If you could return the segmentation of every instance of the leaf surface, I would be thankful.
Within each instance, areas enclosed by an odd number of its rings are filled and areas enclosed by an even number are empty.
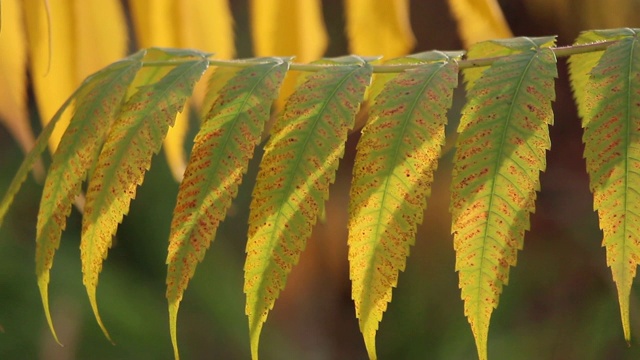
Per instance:
[[[142,183],[146,171],[150,165],[152,155],[158,152],[169,128],[173,123],[177,114],[183,107],[185,102],[192,93],[195,83],[207,68],[208,60],[202,56],[200,60],[186,61],[178,65],[159,81],[151,85],[143,86],[124,104],[120,115],[113,124],[98,159],[98,163],[88,185],[86,206],[82,224],[81,255],[83,282],[87,289],[88,296],[97,321],[107,337],[109,336],[98,313],[96,298],[96,291],[99,274],[118,225],[129,210],[130,201],[135,197],[136,187]]]
[[[584,119],[588,115],[591,104],[587,99],[587,92],[590,75],[590,71],[594,68],[602,56],[605,51],[597,51],[586,53],[573,55],[568,59],[571,86],[574,98],[575,98],[579,116]],[[575,44],[585,44],[606,40],[603,36],[599,35],[594,31],[582,32],[575,42]]]
[[[505,56],[529,49],[536,49],[542,47],[552,46],[555,42],[555,37],[550,36],[546,37],[521,37],[509,39],[495,40],[486,41],[473,45],[469,50],[467,54],[467,59],[488,58]],[[466,84],[466,90],[469,91],[474,87],[475,83],[482,75],[488,67],[466,68],[464,74],[464,80]]]
[[[487,338],[491,313],[496,308],[503,285],[508,283],[509,267],[515,265],[517,252],[523,245],[524,232],[529,229],[529,214],[534,211],[535,196],[540,187],[539,174],[546,166],[545,155],[550,146],[548,127],[553,121],[551,102],[555,98],[554,79],[557,75],[555,56],[551,50],[542,48],[524,50],[497,61],[487,70],[468,93],[468,101],[462,112],[453,171],[451,204],[456,262],[465,314],[471,326],[476,342],[479,358],[483,360],[487,358]]]
[[[640,45],[637,40],[638,29],[622,29],[624,36],[618,43],[609,46],[590,73],[589,81],[584,84],[584,74],[577,75],[575,67],[571,77],[578,80],[577,86],[585,85],[582,94],[575,97],[580,101],[590,104],[582,107],[584,132],[583,139],[585,146],[584,154],[590,179],[590,188],[594,195],[594,208],[598,213],[600,228],[604,231],[603,244],[606,248],[607,265],[611,268],[613,279],[617,288],[622,322],[625,339],[630,342],[629,303],[632,285],[640,258],[640,154],[640,111],[637,107],[640,103]],[[608,33],[600,33],[608,39],[619,39],[621,34],[612,31]]]
[[[249,322],[252,358],[258,359],[258,345],[261,328],[280,291],[284,288],[288,273],[297,262],[328,194],[329,186],[334,180],[339,160],[343,154],[348,130],[353,127],[355,116],[364,97],[365,90],[371,79],[371,66],[355,59],[355,64],[341,64],[319,71],[308,78],[306,82],[297,88],[286,104],[283,115],[275,123],[261,164],[253,194],[249,218],[249,233],[246,250],[245,274],[246,312]]]
[[[167,261],[168,266],[167,281],[167,298],[169,302],[170,327],[175,356],[179,358],[176,334],[177,313],[181,299],[189,281],[193,276],[198,262],[202,260],[207,249],[214,238],[219,224],[224,218],[237,192],[243,175],[247,170],[249,161],[253,156],[255,146],[259,143],[264,125],[269,118],[272,102],[276,97],[283,78],[288,68],[288,64],[279,59],[272,59],[267,62],[242,69],[220,90],[217,99],[204,121],[195,141],[184,179],[181,184],[172,222]]]
[[[447,121],[446,113],[452,103],[452,93],[458,82],[458,70],[455,62],[440,62],[425,65],[413,70],[401,73],[388,82],[370,109],[370,120],[364,128],[357,149],[350,199],[349,248],[350,277],[352,281],[352,295],[370,359],[376,359],[375,334],[392,295],[392,288],[397,286],[399,272],[404,270],[410,246],[414,244],[417,226],[421,223],[441,148],[444,142],[444,127]]]

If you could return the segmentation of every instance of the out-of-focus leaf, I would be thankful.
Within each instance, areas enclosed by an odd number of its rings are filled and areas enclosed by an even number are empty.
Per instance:
[[[26,154],[34,145],[34,136],[30,125],[26,107],[27,63],[26,35],[24,30],[21,0],[6,0],[3,5],[3,10],[0,14],[0,19],[7,18],[3,23],[3,30],[0,34],[0,87],[0,121],[7,128]],[[36,175],[40,178],[44,176],[44,169],[41,162],[37,163],[35,170]]]
[[[453,14],[457,21],[459,33],[464,43],[467,47],[475,43],[487,40],[512,37],[513,35],[503,15],[497,0],[449,0],[449,4]]]
[[[24,15],[26,24],[30,63],[30,67],[38,108],[42,122],[46,123],[84,78],[101,68],[123,57],[126,53],[126,28],[122,9],[119,0],[84,0],[60,1],[24,0]],[[51,139],[51,148],[55,149],[71,117],[67,116],[62,118]],[[47,19],[47,11],[50,11],[51,23]]]
[[[387,57],[397,57],[409,53],[414,46],[416,41],[412,31],[409,16],[409,0],[346,0],[347,33],[349,40],[349,48],[351,53],[362,55],[381,55]]]
[[[235,55],[235,48],[233,32],[233,21],[227,0],[158,0],[153,2],[146,0],[130,0],[134,26],[138,39],[139,46],[144,47],[160,46],[167,47],[194,48],[214,53],[220,58],[228,59]],[[188,130],[190,106],[178,115],[175,126],[171,128],[164,141],[164,149],[167,161],[174,177],[177,181],[181,181],[186,165],[186,156],[184,148],[184,141]],[[199,108],[203,100],[206,89],[206,82],[199,82],[194,91],[192,104]]]
[[[296,56],[296,62],[307,62],[320,58],[324,53],[327,43],[327,35],[323,19],[321,2],[317,0],[251,0],[251,17],[253,45],[256,56]]]
[[[75,31],[73,19],[73,6],[64,1],[50,1],[48,5],[43,0],[24,0],[23,4],[29,54],[31,77],[40,117],[43,124],[48,122],[77,86],[74,66],[75,49],[72,43],[73,35]],[[60,119],[50,139],[50,148],[54,151],[70,121],[71,114],[65,113]],[[46,11],[50,11],[50,17],[55,20],[49,24]]]

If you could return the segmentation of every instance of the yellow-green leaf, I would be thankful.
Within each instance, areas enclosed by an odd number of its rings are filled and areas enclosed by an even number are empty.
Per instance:
[[[441,62],[447,58],[459,59],[464,55],[464,51],[451,51],[447,52],[435,51],[427,51],[429,52],[424,52],[405,56],[384,61],[384,65],[413,65],[422,63]],[[389,81],[398,75],[394,73],[378,73],[373,75],[373,80],[371,85],[367,91],[367,97],[370,101],[375,99],[384,88],[388,81]]]
[[[59,246],[61,234],[66,225],[66,219],[70,212],[72,203],[81,190],[80,185],[85,180],[88,171],[96,161],[101,145],[131,82],[141,65],[143,53],[139,53],[116,63],[89,77],[76,93],[76,110],[61,140],[60,145],[54,155],[50,171],[46,179],[39,210],[36,234],[36,274],[47,319],[52,332],[57,339],[49,312],[48,297],[49,278],[55,252]]]
[[[602,56],[604,51],[591,52],[573,55],[569,59],[569,68],[572,91],[575,98],[579,116],[583,119],[588,116],[589,109],[593,104],[587,100],[587,93],[589,86],[590,72],[596,65]],[[608,39],[599,31],[582,32],[575,42],[575,44],[585,44],[615,39]]]
[[[548,127],[553,121],[551,102],[555,98],[554,79],[557,75],[555,54],[547,48],[525,49],[497,61],[478,79],[468,95],[468,101],[462,112],[453,171],[451,204],[456,262],[464,309],[475,338],[479,357],[483,360],[487,358],[487,339],[491,312],[496,308],[503,285],[508,283],[509,267],[516,265],[517,251],[523,247],[524,232],[529,229],[529,214],[534,211],[535,198],[540,186],[539,174],[546,166],[545,155],[550,146]]]
[[[478,42],[493,39],[504,38],[508,38],[513,36],[501,10],[497,0],[449,0],[449,4],[453,14],[457,21],[458,27],[458,31],[465,45],[469,46]]]
[[[152,155],[158,152],[169,128],[174,122],[176,116],[192,93],[195,83],[201,76],[208,66],[208,60],[202,56],[199,60],[182,62],[156,83],[141,87],[123,106],[120,114],[112,126],[99,156],[97,166],[88,184],[86,205],[82,223],[81,256],[83,279],[94,314],[105,335],[109,337],[97,310],[96,291],[99,274],[118,225],[127,213],[131,201],[135,196],[137,186],[142,183],[146,171],[150,165]]]
[[[623,29],[622,33],[626,35],[616,44],[609,46],[590,73],[589,77],[582,90],[582,96],[576,96],[579,102],[586,102],[590,105],[582,105],[585,149],[584,154],[590,179],[590,188],[594,195],[594,208],[598,213],[600,226],[604,233],[602,245],[606,247],[607,264],[611,269],[618,293],[620,310],[625,339],[630,342],[629,303],[631,289],[640,258],[640,188],[640,111],[638,107],[640,103],[640,45],[637,39],[639,29]],[[620,39],[620,33],[609,33],[599,32],[608,39]],[[571,76],[575,78],[576,74],[575,68]]]
[[[350,199],[349,246],[350,277],[352,281],[352,295],[370,359],[376,359],[375,334],[392,295],[392,288],[397,285],[399,272],[404,270],[410,246],[414,244],[417,226],[421,223],[441,148],[444,142],[444,127],[447,121],[447,110],[451,107],[453,90],[458,84],[458,70],[455,62],[440,62],[421,66],[415,70],[403,72],[388,82],[370,109],[370,120],[364,128],[357,149]]]
[[[349,48],[351,53],[362,55],[382,55],[386,57],[397,57],[409,53],[414,46],[416,41],[411,28],[409,13],[409,0],[347,0],[345,3],[347,24],[346,28],[349,41]]]
[[[538,37],[534,38],[522,37],[493,41],[495,40],[486,41],[475,44],[469,50],[467,54],[467,59],[486,58],[505,56],[528,49],[535,49],[539,47],[543,47],[552,46],[555,42],[555,37],[550,36],[546,37]],[[470,91],[483,73],[489,67],[465,68],[464,75],[464,79],[466,86],[466,90]]]
[[[202,260],[210,242],[214,239],[218,225],[224,219],[233,199],[237,195],[238,187],[253,155],[255,146],[259,143],[265,123],[269,119],[272,102],[276,97],[289,64],[277,58],[264,63],[245,68],[237,73],[220,91],[216,101],[207,115],[197,136],[183,180],[180,186],[172,223],[168,250],[167,297],[169,302],[170,328],[175,357],[179,358],[176,334],[177,313],[181,299],[189,281],[193,276],[198,262]]]
[[[319,71],[308,78],[290,97],[281,116],[273,127],[270,140],[267,144],[254,190],[249,217],[249,231],[246,252],[244,291],[247,297],[246,310],[249,322],[252,358],[257,359],[260,332],[269,312],[285,285],[288,273],[297,262],[320,212],[321,205],[327,197],[329,185],[333,182],[338,163],[343,154],[348,130],[353,127],[355,115],[364,97],[365,90],[371,79],[371,66],[360,61],[353,64],[336,63],[333,67]]]

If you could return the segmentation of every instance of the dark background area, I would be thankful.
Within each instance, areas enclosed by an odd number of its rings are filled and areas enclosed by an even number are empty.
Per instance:
[[[56,345],[47,327],[37,289],[33,259],[36,218],[42,186],[29,178],[0,229],[0,359],[172,359],[165,297],[166,247],[177,188],[163,157],[157,155],[119,231],[100,278],[98,298],[103,319],[117,345],[113,347],[101,333],[92,315],[82,283],[79,257],[80,215],[73,210],[54,263],[50,288],[52,315],[64,348]],[[511,270],[509,286],[505,287],[490,327],[489,354],[490,359],[640,359],[640,307],[637,284],[631,299],[632,345],[627,347],[623,337],[615,289],[606,262],[582,156],[581,129],[569,88],[565,59],[560,59],[554,125],[551,129],[552,148],[548,155],[547,169],[541,176],[542,187],[517,266]],[[474,338],[463,314],[450,232],[449,191],[455,132],[465,93],[460,87],[456,94],[447,129],[447,142],[432,189],[424,221],[376,338],[380,359],[476,359]],[[261,339],[261,359],[366,359],[366,354],[351,301],[347,259],[347,217],[349,185],[357,135],[353,134],[326,207],[327,221],[316,228],[264,328]],[[179,317],[178,335],[183,359],[249,359],[248,325],[244,314],[243,265],[249,202],[260,156],[259,148],[230,213],[185,294]],[[600,1],[502,0],[505,15],[516,36],[559,35],[558,45],[571,44],[581,30],[640,25],[638,1]],[[455,50],[463,48],[445,0],[423,1],[411,1],[411,22],[418,42],[414,52],[429,50]],[[324,0],[324,14],[331,39],[327,56],[348,54],[341,0]],[[23,157],[15,141],[0,127],[0,194],[5,192]],[[252,56],[246,1],[230,1],[236,22],[237,57]],[[35,109],[32,105],[33,127],[39,128]]]

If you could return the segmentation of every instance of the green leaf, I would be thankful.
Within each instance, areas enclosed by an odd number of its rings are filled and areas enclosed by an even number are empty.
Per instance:
[[[550,147],[548,127],[553,121],[551,103],[554,99],[554,79],[557,75],[554,53],[547,49],[528,49],[497,61],[485,71],[468,93],[468,102],[462,112],[453,171],[451,207],[457,270],[465,312],[475,337],[479,358],[483,360],[487,358],[487,338],[491,313],[497,306],[503,284],[508,284],[509,267],[516,264],[517,250],[522,248],[524,232],[529,229],[529,213],[533,212],[536,193],[540,186],[538,173],[546,168],[545,153]]]
[[[104,333],[109,338],[98,312],[96,297],[96,291],[99,274],[118,225],[128,211],[131,199],[135,197],[136,187],[143,182],[145,172],[149,168],[152,155],[158,152],[169,128],[173,123],[178,112],[182,109],[196,82],[207,68],[209,61],[202,57],[200,60],[187,61],[179,64],[158,82],[151,85],[143,86],[123,105],[120,115],[111,128],[106,141],[99,156],[98,163],[88,185],[86,206],[82,224],[81,255],[83,279],[95,317]]]
[[[384,62],[384,65],[404,65],[437,62],[448,61],[448,58],[459,59],[464,55],[464,51],[453,51],[449,52],[433,51],[427,51],[402,57],[391,59]],[[367,92],[368,99],[375,100],[388,82],[397,76],[397,73],[377,73],[379,74],[374,74],[372,83]]]
[[[585,118],[589,112],[589,108],[592,104],[587,99],[587,85],[589,81],[590,72],[596,65],[602,56],[604,51],[591,52],[573,55],[568,59],[571,86],[578,110],[578,114],[581,118]],[[597,31],[582,32],[575,42],[575,44],[587,44],[605,40],[605,36],[599,35]]]
[[[520,37],[508,39],[504,39],[484,41],[473,45],[467,53],[467,59],[486,58],[505,56],[523,51],[535,49],[542,47],[552,46],[555,41],[555,37],[547,36],[549,37]],[[477,67],[464,70],[464,79],[467,91],[472,89],[476,81],[480,78],[487,67]]]
[[[249,235],[246,249],[245,276],[244,290],[247,296],[246,311],[249,321],[252,357],[257,360],[259,336],[262,326],[279,293],[284,287],[288,273],[297,262],[320,212],[321,204],[327,199],[329,186],[334,180],[339,160],[343,154],[348,130],[353,127],[355,116],[363,100],[366,86],[370,83],[372,68],[361,60],[353,65],[340,63],[311,75],[289,98],[281,118],[274,124],[271,137],[267,144],[254,190],[249,219]]]
[[[417,225],[421,223],[433,177],[445,136],[446,114],[452,103],[452,93],[458,82],[458,69],[455,62],[440,62],[422,66],[414,70],[401,73],[387,83],[370,110],[370,120],[364,128],[358,145],[350,196],[349,247],[350,277],[352,281],[352,295],[370,359],[376,359],[375,334],[392,295],[392,288],[397,286],[399,271],[404,270],[410,246],[415,240]]]
[[[584,86],[581,96],[575,96],[582,104],[585,149],[584,154],[590,179],[590,188],[594,195],[594,208],[598,213],[600,226],[604,233],[603,244],[606,248],[607,265],[611,268],[613,279],[617,288],[622,322],[625,339],[630,342],[629,301],[633,281],[640,258],[640,243],[638,239],[640,232],[640,48],[635,31],[615,44],[608,47],[591,72],[588,82],[580,79]],[[618,33],[612,31],[611,35],[617,38]]]
[[[180,188],[172,222],[167,261],[168,266],[166,295],[169,302],[170,328],[175,357],[179,358],[176,333],[177,312],[184,292],[195,271],[198,262],[202,260],[207,249],[215,236],[218,225],[224,218],[237,192],[243,175],[247,170],[249,161],[253,156],[255,146],[259,143],[265,122],[270,118],[271,105],[277,96],[281,84],[289,64],[279,59],[272,59],[267,62],[242,69],[220,89],[217,99],[206,117],[196,138],[189,162]]]

